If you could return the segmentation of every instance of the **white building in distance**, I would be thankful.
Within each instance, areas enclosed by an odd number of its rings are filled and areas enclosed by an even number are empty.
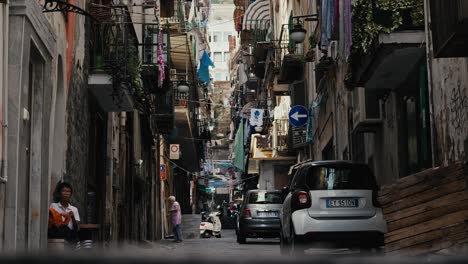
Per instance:
[[[211,52],[210,56],[216,67],[211,69],[211,76],[215,82],[218,81],[230,81],[230,73],[228,64],[230,57],[230,44],[229,40],[231,39],[231,50],[233,44],[238,45],[240,42],[234,27],[233,14],[235,7],[233,3],[226,3],[222,4],[212,4],[211,12],[209,21],[207,25],[209,37],[209,41]]]

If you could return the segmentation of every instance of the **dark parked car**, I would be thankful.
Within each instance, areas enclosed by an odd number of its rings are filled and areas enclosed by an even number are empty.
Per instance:
[[[246,242],[246,238],[270,238],[279,237],[280,233],[280,215],[283,201],[281,192],[274,190],[249,190],[246,194],[240,209],[236,231],[238,243],[242,244]]]

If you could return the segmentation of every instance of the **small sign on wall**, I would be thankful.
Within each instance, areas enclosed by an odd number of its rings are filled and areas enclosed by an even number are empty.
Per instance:
[[[160,179],[164,181],[165,180],[167,179],[166,169],[166,165],[160,165]]]
[[[172,160],[179,160],[180,156],[180,153],[179,144],[170,144],[170,157],[168,157]]]

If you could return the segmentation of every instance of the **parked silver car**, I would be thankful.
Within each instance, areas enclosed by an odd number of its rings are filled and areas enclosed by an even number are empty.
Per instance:
[[[280,214],[282,206],[282,195],[280,191],[274,190],[249,190],[246,194],[242,204],[238,218],[236,232],[238,243],[242,244],[246,242],[246,238],[270,238],[279,237],[280,231]]]
[[[281,218],[281,231],[280,244],[282,253],[302,253],[306,246],[313,243],[339,247],[359,247],[369,249],[379,249],[384,244],[384,235],[387,231],[387,225],[383,217],[382,209],[378,206],[377,197],[378,186],[374,177],[367,165],[354,163],[346,161],[309,161],[292,167],[290,171],[295,171],[294,175],[288,186],[283,189],[284,202]]]

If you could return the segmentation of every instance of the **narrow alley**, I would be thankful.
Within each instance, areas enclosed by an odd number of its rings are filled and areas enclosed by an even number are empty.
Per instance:
[[[177,262],[230,263],[266,262],[271,263],[415,263],[419,264],[468,263],[468,0],[0,0],[0,263],[55,263],[80,264]]]

